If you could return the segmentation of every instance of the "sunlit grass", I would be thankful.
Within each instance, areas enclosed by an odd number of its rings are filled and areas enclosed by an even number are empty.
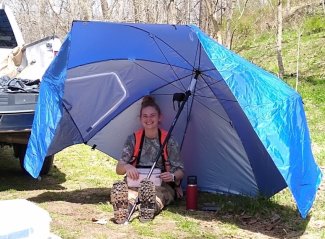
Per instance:
[[[56,161],[56,165],[60,171],[64,171],[66,179],[68,179],[63,185],[69,184],[70,187],[78,188],[93,187],[93,186],[100,187],[110,187],[114,181],[122,178],[115,173],[116,160],[97,150],[91,150],[90,146],[84,145],[75,145],[64,150],[59,153],[55,156]]]

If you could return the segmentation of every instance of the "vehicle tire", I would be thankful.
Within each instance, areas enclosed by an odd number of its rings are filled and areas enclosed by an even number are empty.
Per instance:
[[[24,159],[27,147],[27,145],[23,144],[15,144],[13,145],[14,153],[15,157],[18,157],[20,162],[20,166],[23,171],[27,173],[24,167]],[[50,155],[45,158],[40,174],[41,175],[47,175],[52,167],[54,159],[54,155]]]
[[[14,154],[14,155],[17,159],[18,157],[21,162],[21,157],[23,160],[26,150],[26,145],[22,144],[14,144],[13,146]]]
[[[53,164],[54,159],[54,155],[49,155],[51,156],[47,156],[44,161],[40,174],[41,175],[47,175],[51,169]]]

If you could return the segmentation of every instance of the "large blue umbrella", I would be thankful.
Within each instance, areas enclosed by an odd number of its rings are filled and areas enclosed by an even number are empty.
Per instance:
[[[172,133],[181,146],[181,154],[185,164],[186,175],[197,175],[198,185],[201,191],[229,193],[251,196],[271,196],[288,186],[292,193],[302,216],[306,216],[312,205],[322,177],[321,171],[316,164],[311,151],[309,133],[301,97],[280,79],[245,60],[217,43],[195,26],[144,24],[124,24],[97,22],[74,22],[71,31],[67,36],[59,53],[47,71],[42,82],[31,135],[25,159],[25,167],[33,177],[38,177],[45,156],[53,154],[73,144],[85,143],[104,152],[118,160],[126,137],[140,127],[138,118],[141,99],[144,95],[153,95],[162,108],[163,116],[163,128],[168,129],[175,117],[177,105],[172,102],[174,93],[183,93],[190,89],[191,93]]]

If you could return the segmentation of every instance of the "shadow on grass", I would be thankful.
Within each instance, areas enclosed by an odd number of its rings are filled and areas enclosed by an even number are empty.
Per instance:
[[[168,206],[167,211],[184,216],[186,218],[193,218],[202,221],[218,221],[230,225],[234,225],[242,229],[258,233],[277,238],[299,238],[305,231],[310,219],[309,215],[306,219],[302,219],[298,211],[290,207],[277,204],[269,199],[263,198],[254,199],[242,196],[226,195],[219,195],[200,192],[198,200],[198,210],[194,211],[186,210],[186,199],[179,201],[172,205]],[[205,205],[206,210],[202,210]]]
[[[110,199],[109,197],[111,188],[87,188],[85,189],[84,189],[69,191],[45,192],[35,197],[28,198],[28,200],[32,201],[36,203],[40,203],[56,201],[62,201],[74,203],[85,204],[90,204],[107,203]]]
[[[320,75],[308,75],[308,73],[303,74],[301,73],[299,77],[299,83],[308,83],[309,85],[323,87],[321,86],[325,85],[325,81],[320,79],[322,79],[322,76]],[[296,79],[296,73],[292,73],[288,74],[285,74],[284,76],[284,80],[287,82],[295,83]]]
[[[66,181],[65,174],[58,170],[54,164],[48,175],[41,176],[41,180],[35,179],[20,168],[20,164],[18,159],[14,157],[12,148],[8,147],[0,148],[0,192],[2,191],[11,190],[9,189],[20,191],[45,189],[50,190],[61,190],[65,188],[59,185]]]

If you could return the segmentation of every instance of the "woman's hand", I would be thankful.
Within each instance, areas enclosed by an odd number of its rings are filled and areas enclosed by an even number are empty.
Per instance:
[[[139,176],[138,170],[133,166],[129,164],[126,164],[125,163],[124,168],[126,172],[126,176],[132,179],[133,180],[138,180]]]
[[[160,179],[161,177],[162,181],[167,182],[173,182],[174,180],[173,174],[169,172],[164,172],[160,174]]]
[[[160,174],[160,178],[165,182],[173,182],[175,180],[175,184],[179,186],[176,186],[175,189],[177,198],[179,198],[179,199],[183,197],[183,191],[180,185],[180,180],[177,179],[177,177],[174,178],[174,176],[176,173],[175,171],[175,174],[173,175],[173,174],[169,172],[164,172]],[[181,177],[183,175],[182,173]]]

